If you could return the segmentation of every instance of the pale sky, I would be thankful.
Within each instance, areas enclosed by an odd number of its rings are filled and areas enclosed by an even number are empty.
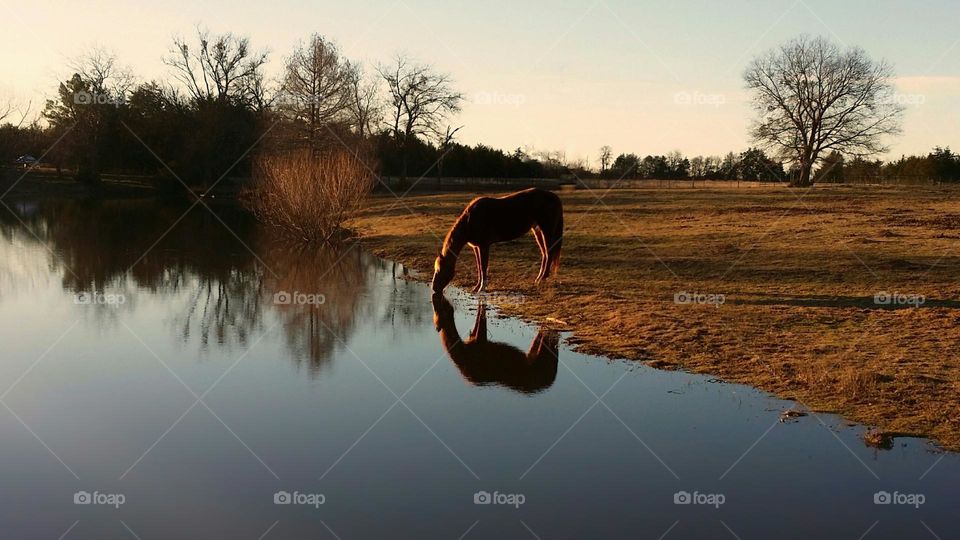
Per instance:
[[[843,44],[862,46],[871,56],[892,62],[906,107],[903,135],[890,141],[892,155],[926,153],[938,144],[960,149],[960,2],[953,0],[777,0],[657,1],[600,0],[562,1],[486,0],[482,2],[399,0],[276,0],[246,4],[230,1],[90,1],[0,0],[0,70],[0,94],[33,100],[36,109],[55,91],[57,80],[67,77],[66,60],[96,45],[112,50],[144,80],[166,77],[169,69],[161,62],[175,34],[189,35],[199,23],[214,31],[249,35],[255,48],[270,49],[270,71],[276,73],[295,42],[317,32],[337,42],[347,56],[371,68],[402,51],[451,75],[467,100],[456,124],[463,124],[460,142],[485,144],[510,150],[522,146],[565,151],[568,158],[586,158],[595,164],[599,146],[610,144],[616,153],[660,154],[679,149],[688,155],[723,153],[748,146],[747,127],[752,116],[740,78],[749,58],[802,33],[828,36]]]

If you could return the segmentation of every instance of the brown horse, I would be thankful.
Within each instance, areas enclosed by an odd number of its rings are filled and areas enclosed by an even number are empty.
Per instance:
[[[433,295],[434,324],[439,333],[443,347],[466,381],[477,386],[500,385],[523,394],[534,394],[549,388],[555,381],[558,369],[558,357],[559,335],[554,331],[541,329],[526,353],[512,345],[488,340],[485,303],[480,302],[474,327],[467,339],[462,341],[455,325],[453,308],[443,295]]]
[[[536,281],[540,282],[559,270],[563,231],[563,217],[562,202],[556,194],[540,188],[531,188],[498,198],[482,197],[474,199],[465,209],[448,233],[435,263],[432,288],[435,293],[442,292],[453,278],[458,257],[464,246],[470,245],[476,258],[478,279],[474,292],[482,291],[486,285],[490,246],[494,243],[510,241],[520,237],[532,229],[541,253],[541,265]]]

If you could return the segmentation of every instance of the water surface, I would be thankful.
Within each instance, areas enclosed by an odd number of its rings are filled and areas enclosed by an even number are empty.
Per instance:
[[[432,303],[428,286],[407,280],[404,267],[373,257],[359,249],[305,249],[278,241],[233,207],[188,207],[130,200],[20,202],[0,211],[0,404],[0,526],[9,538],[573,538],[596,537],[687,538],[950,538],[960,533],[955,517],[960,460],[919,439],[897,439],[889,450],[865,446],[861,428],[827,414],[780,421],[781,411],[799,406],[739,385],[577,354],[553,331],[502,318],[470,296],[450,290],[446,299]],[[903,502],[922,494],[923,504],[874,504],[879,491]],[[74,504],[83,495],[123,504]],[[677,504],[687,494],[705,504]],[[286,493],[304,504],[284,504]]]

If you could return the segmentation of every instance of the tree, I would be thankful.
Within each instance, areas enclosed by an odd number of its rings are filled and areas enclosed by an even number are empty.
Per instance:
[[[53,133],[61,140],[59,152],[55,156],[58,168],[64,155],[77,164],[75,179],[83,183],[94,184],[99,182],[103,161],[115,150],[119,136],[119,121],[128,93],[135,81],[129,69],[118,66],[115,55],[102,49],[94,49],[70,61],[70,66],[75,72],[70,79],[61,83],[58,89],[58,99],[47,101],[43,114],[49,122]]]
[[[191,96],[198,101],[232,101],[245,105],[251,105],[258,84],[262,83],[263,78],[260,72],[267,59],[267,52],[251,52],[248,38],[230,33],[211,36],[209,30],[197,28],[197,44],[193,48],[184,38],[174,38],[174,48],[164,62],[174,70],[174,77],[184,85]]]
[[[254,143],[260,140],[261,131],[259,127],[263,120],[264,106],[268,101],[262,70],[267,58],[267,52],[252,52],[248,37],[231,34],[211,35],[208,30],[197,28],[196,44],[192,45],[182,38],[175,38],[172,53],[163,60],[173,71],[173,75],[186,89],[188,95],[189,117],[176,163],[170,164],[179,177],[207,186],[225,178],[236,167],[249,167],[249,150]]]
[[[32,102],[23,103],[12,96],[3,96],[0,100],[0,124],[6,123],[18,128],[22,127],[30,114],[32,106]],[[16,123],[10,121],[19,117]]]
[[[937,146],[933,152],[928,155],[928,159],[932,162],[933,175],[939,181],[956,181],[960,180],[960,155],[953,153],[949,147],[944,148]]]
[[[441,126],[445,126],[448,117],[460,111],[460,105],[463,99],[462,94],[453,90],[449,75],[435,72],[430,66],[415,63],[403,55],[399,55],[391,66],[381,66],[378,71],[387,85],[389,94],[390,115],[387,126],[398,145],[401,155],[401,181],[406,182],[408,169],[409,149],[412,140],[422,136],[428,139],[439,137]]]
[[[95,47],[84,54],[69,61],[69,68],[87,82],[92,92],[99,95],[101,102],[106,98],[122,100],[134,86],[136,80],[130,68],[119,64],[115,54],[103,48]]]
[[[856,158],[844,164],[844,176],[847,181],[872,182],[876,182],[881,178],[881,174],[883,163],[879,160],[871,161],[860,158]]]
[[[705,178],[707,173],[706,164],[706,159],[702,156],[696,156],[690,159],[689,174],[692,178],[698,179]]]
[[[762,149],[756,148],[749,148],[740,154],[738,159],[737,172],[734,178],[750,181],[783,181],[786,175],[783,169],[782,163],[770,159]]]
[[[669,178],[673,178],[680,179],[689,177],[690,163],[689,159],[685,158],[680,151],[671,151],[666,157],[668,171],[667,173]]]
[[[720,179],[735,180],[739,178],[740,163],[739,156],[729,151],[724,157],[718,168],[717,173]]]
[[[306,44],[300,43],[287,60],[281,86],[281,98],[278,103],[278,108],[287,120],[293,124],[299,139],[312,149],[323,145],[330,139],[332,126],[353,124],[354,119],[355,93],[360,75],[356,67],[343,57],[335,44],[326,40],[318,34],[313,34]]]
[[[627,178],[631,179],[638,177],[640,160],[636,154],[620,154],[614,161],[609,170],[611,176],[618,179]]]
[[[744,74],[745,86],[754,93],[754,107],[759,116],[752,130],[752,136],[758,143],[777,150],[797,165],[798,173],[791,183],[797,186],[812,185],[811,172],[823,152],[834,151],[856,157],[869,156],[886,150],[881,141],[882,137],[899,133],[902,108],[893,98],[892,71],[884,61],[875,62],[860,48],[842,49],[826,39],[802,36],[753,60]]]
[[[381,122],[381,105],[380,96],[376,82],[368,79],[364,73],[358,67],[357,76],[352,81],[352,86],[350,112],[353,118],[352,122],[357,134],[361,139],[374,134],[374,127]]]
[[[600,156],[599,158],[601,166],[601,174],[606,171],[611,161],[612,157],[612,149],[609,145],[605,145],[600,148]]]
[[[836,151],[831,151],[826,157],[822,159],[822,164],[816,174],[817,182],[840,183],[844,181],[845,165],[843,155]]]
[[[437,160],[437,178],[443,178],[443,169],[445,157],[453,145],[456,134],[463,126],[452,128],[451,126],[447,126],[444,134],[438,142],[438,147],[439,157]]]
[[[651,179],[666,179],[671,177],[670,168],[666,156],[646,156],[639,164],[639,173],[642,178]]]

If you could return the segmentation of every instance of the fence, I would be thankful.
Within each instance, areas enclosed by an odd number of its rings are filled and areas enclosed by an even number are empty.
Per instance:
[[[390,190],[397,193],[409,191],[505,191],[533,187],[540,187],[548,189],[590,189],[595,190],[618,189],[718,189],[741,188],[747,189],[783,187],[788,184],[784,182],[767,182],[736,180],[676,179],[606,179],[592,178],[588,179],[566,178],[562,179],[530,178],[482,178],[464,177],[439,179],[434,177],[425,178],[409,177],[404,185],[398,177],[381,177],[377,190],[383,191]],[[939,186],[952,184],[938,179],[922,176],[896,176],[892,177],[865,176],[861,177],[846,177],[839,183],[819,181],[816,184],[825,185]]]
[[[389,190],[399,193],[410,191],[508,190],[530,187],[540,187],[548,189],[688,189],[715,188],[752,188],[777,186],[783,184],[771,182],[689,179],[588,179],[566,178],[562,179],[528,178],[423,178],[409,177],[404,185],[398,177],[381,177],[377,189],[384,191]]]
[[[845,184],[868,185],[888,185],[892,186],[901,185],[937,186],[949,182],[945,182],[940,179],[927,176],[859,176],[857,177],[845,176],[840,183]]]

